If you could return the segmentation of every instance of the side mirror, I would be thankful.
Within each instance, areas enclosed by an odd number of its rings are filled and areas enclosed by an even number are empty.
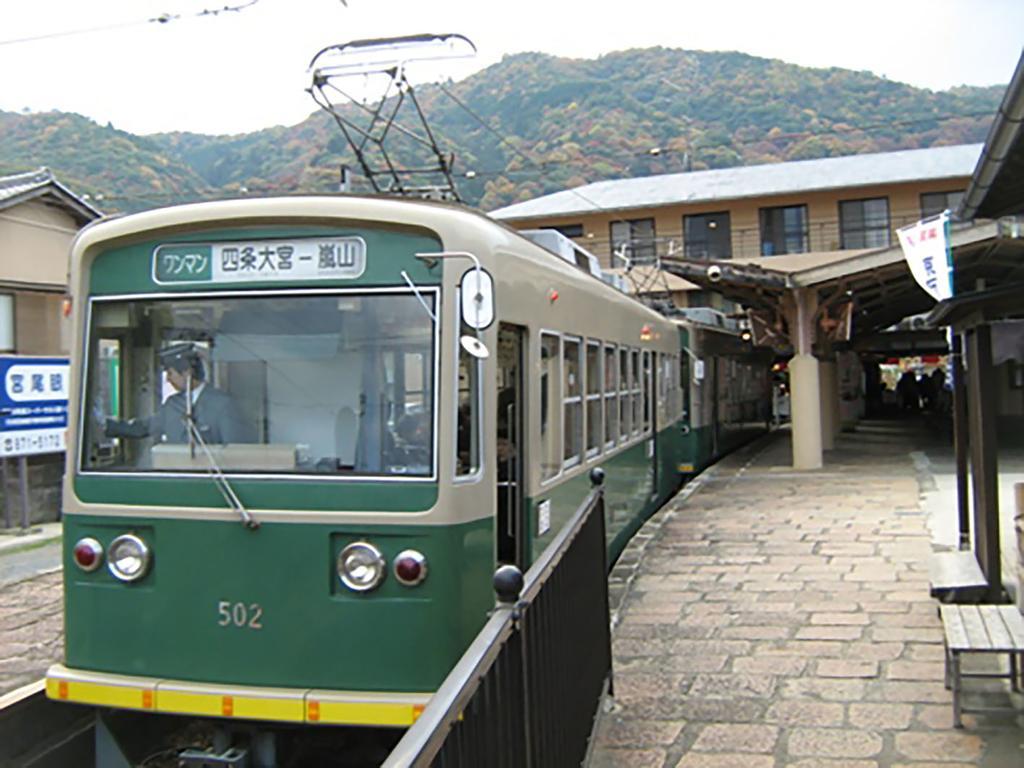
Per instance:
[[[484,359],[488,358],[490,354],[488,349],[484,343],[479,339],[473,336],[463,335],[460,339],[460,343],[463,349],[472,356],[478,359]]]

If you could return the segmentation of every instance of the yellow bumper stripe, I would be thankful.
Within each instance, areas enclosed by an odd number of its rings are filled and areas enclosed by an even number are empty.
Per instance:
[[[290,696],[264,696],[238,695],[234,693],[184,691],[179,684],[170,689],[162,684],[158,686],[158,712],[197,715],[292,722],[304,722],[302,692]]]
[[[315,699],[307,699],[307,722],[333,725],[340,724],[374,726],[411,726],[423,711],[423,705],[415,705],[395,703],[363,702],[327,702]]]
[[[406,727],[413,724],[422,712],[430,694],[388,694],[316,690],[232,687],[145,678],[130,677],[68,669],[62,665],[53,665],[46,675],[46,691],[49,699],[125,709],[145,710],[172,714],[314,724]]]
[[[56,700],[111,707],[155,711],[155,686],[141,687],[133,685],[105,684],[47,677],[46,688],[48,698]]]

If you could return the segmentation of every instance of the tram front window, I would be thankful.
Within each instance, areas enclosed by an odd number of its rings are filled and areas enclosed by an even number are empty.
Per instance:
[[[409,293],[204,297],[94,301],[91,308],[88,364],[83,415],[81,465],[85,471],[208,471],[213,463],[224,472],[338,474],[349,476],[431,476],[434,471],[434,395],[436,330],[427,307],[435,313],[436,293],[424,290],[419,297]]]

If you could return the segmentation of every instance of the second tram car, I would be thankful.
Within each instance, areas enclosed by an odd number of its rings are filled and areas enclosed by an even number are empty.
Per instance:
[[[676,490],[682,479],[767,423],[768,369],[734,333],[692,320],[669,320],[496,222],[472,211],[444,204],[340,196],[259,199],[180,206],[102,222],[82,231],[71,252],[74,342],[68,464],[64,485],[66,659],[47,673],[47,693],[53,699],[154,712],[289,723],[408,726],[473,638],[492,605],[491,574],[502,562],[528,567],[583,501],[594,466],[605,469],[610,562],[644,520]]]

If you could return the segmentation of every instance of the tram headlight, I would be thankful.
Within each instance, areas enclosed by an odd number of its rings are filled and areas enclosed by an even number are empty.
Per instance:
[[[348,544],[339,554],[337,560],[337,571],[340,579],[345,586],[356,592],[365,592],[376,588],[383,580],[386,574],[386,562],[380,550],[370,543],[361,541]]]
[[[74,546],[72,553],[75,564],[82,570],[86,572],[91,572],[96,570],[101,564],[103,560],[103,548],[99,541],[91,537],[86,537],[79,540]]]
[[[406,586],[415,586],[423,582],[427,574],[427,564],[426,557],[421,553],[412,549],[403,551],[397,555],[393,563],[393,568],[397,581]]]
[[[108,569],[115,578],[125,582],[133,582],[142,578],[148,570],[151,560],[151,551],[142,539],[132,534],[125,534],[118,537],[111,542],[108,552]]]

